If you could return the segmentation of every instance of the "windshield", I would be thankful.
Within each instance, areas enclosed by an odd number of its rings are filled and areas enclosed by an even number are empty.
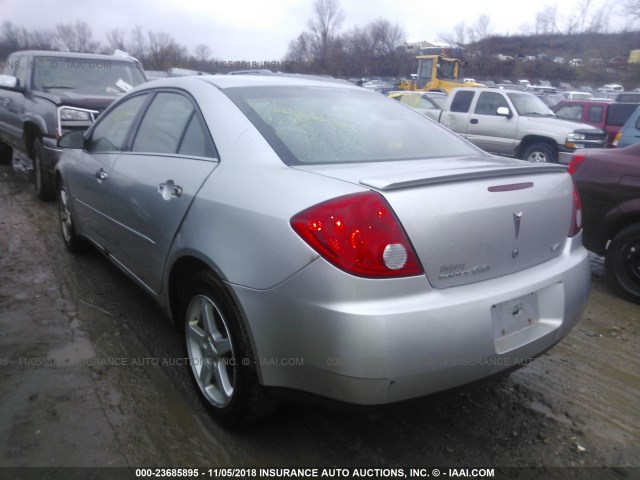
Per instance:
[[[78,91],[79,93],[99,95],[114,95],[123,93],[131,88],[145,82],[144,78],[140,71],[133,62],[121,61],[106,59],[94,59],[51,57],[36,57],[34,64],[33,84],[35,90],[47,91],[55,89],[62,89]]]
[[[541,100],[536,95],[521,93],[508,93],[507,95],[511,100],[519,115],[524,116],[555,116],[552,110]]]
[[[479,150],[449,131],[418,113],[389,98],[366,91],[341,88],[309,87],[244,87],[223,90],[234,103],[243,111],[287,165],[407,160],[476,155],[481,154]]]

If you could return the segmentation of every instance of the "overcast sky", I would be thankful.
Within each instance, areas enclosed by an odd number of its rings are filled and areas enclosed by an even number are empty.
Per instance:
[[[289,42],[305,29],[312,14],[312,0],[244,0],[238,1],[202,0],[0,0],[0,22],[9,21],[28,28],[49,28],[58,23],[71,23],[78,19],[89,23],[97,40],[105,41],[105,33],[115,28],[129,30],[139,24],[143,29],[169,33],[177,42],[192,50],[198,44],[207,44],[211,49],[214,57],[224,60],[264,61],[282,59],[286,54]],[[498,34],[517,34],[522,32],[522,26],[534,24],[536,15],[547,4],[557,6],[561,27],[582,0],[551,0],[542,2],[509,0],[460,0],[450,3],[453,8],[441,8],[448,5],[447,1],[411,0],[338,0],[346,18],[340,30],[345,30],[382,18],[398,24],[406,33],[408,41],[436,41],[440,32],[451,32],[454,26],[462,21],[471,26],[483,13],[491,17],[491,31]],[[610,24],[611,31],[620,29],[625,21],[617,15]],[[591,0],[597,8],[608,0]]]

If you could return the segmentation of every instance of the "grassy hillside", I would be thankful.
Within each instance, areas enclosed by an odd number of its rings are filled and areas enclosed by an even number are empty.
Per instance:
[[[533,82],[543,79],[558,82],[570,82],[574,84],[587,84],[596,87],[606,83],[621,83],[629,90],[640,86],[640,64],[631,65],[622,69],[608,69],[608,61],[614,57],[628,58],[629,51],[640,48],[640,32],[624,32],[609,34],[588,33],[573,35],[551,35],[491,37],[479,42],[465,46],[468,60],[466,75],[478,78],[497,80],[527,78]],[[496,58],[498,54],[515,57],[522,56],[546,55],[547,61],[524,62],[516,60],[512,61],[501,61]],[[585,65],[579,68],[553,63],[553,57],[562,57],[568,61],[575,58],[584,59]],[[590,64],[589,59],[602,59],[603,64]]]

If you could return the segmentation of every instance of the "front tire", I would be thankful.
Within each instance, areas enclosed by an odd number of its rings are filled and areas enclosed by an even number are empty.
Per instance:
[[[35,138],[32,145],[33,156],[34,180],[36,194],[39,199],[43,201],[50,201],[55,199],[53,182],[50,175],[45,170],[43,164],[42,143],[40,138]]]
[[[522,159],[534,163],[558,163],[558,156],[556,151],[550,146],[544,143],[535,143],[525,148],[522,155]]]
[[[184,345],[190,366],[190,374],[200,393],[201,398],[216,421],[227,428],[239,428],[248,426],[260,417],[266,411],[267,400],[258,379],[255,360],[247,333],[242,321],[241,315],[232,298],[222,283],[210,271],[204,271],[197,274],[189,283],[183,296],[182,311]]]
[[[605,256],[605,269],[613,287],[620,297],[632,302],[640,304],[640,224],[635,224],[625,228],[615,235],[609,246]]]

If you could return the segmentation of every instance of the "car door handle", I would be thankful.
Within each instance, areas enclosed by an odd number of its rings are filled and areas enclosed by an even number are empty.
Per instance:
[[[102,168],[96,172],[96,175],[95,175],[99,182],[101,182],[107,179],[108,177],[108,173],[103,170]]]
[[[175,184],[172,180],[168,180],[165,182],[158,185],[158,191],[162,196],[164,200],[169,200],[173,198],[181,197],[183,190],[181,186]]]
[[[472,124],[478,124],[478,119],[471,119],[470,122]]]

